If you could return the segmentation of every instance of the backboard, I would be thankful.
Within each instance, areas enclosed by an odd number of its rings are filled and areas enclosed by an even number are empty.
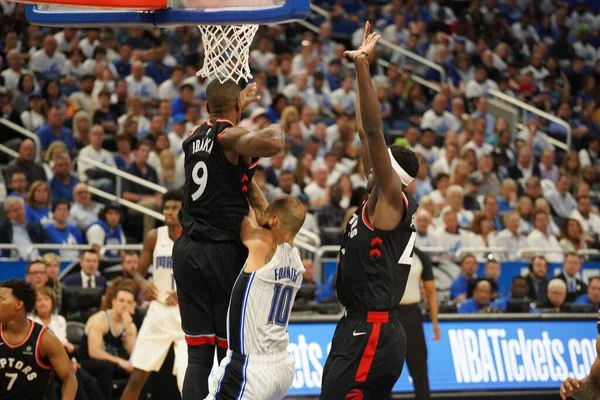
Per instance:
[[[26,4],[26,19],[32,24],[46,26],[73,27],[108,27],[112,26],[129,27],[155,27],[211,25],[252,24],[282,23],[306,18],[310,10],[310,0],[38,0],[35,5]]]

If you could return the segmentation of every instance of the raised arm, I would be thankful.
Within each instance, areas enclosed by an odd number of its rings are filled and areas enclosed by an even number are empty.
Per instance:
[[[56,336],[47,330],[46,331],[42,339],[42,347],[41,345],[42,354],[48,358],[53,369],[62,382],[62,400],[73,400],[76,396],[78,385],[75,373],[68,356],[63,346]]]
[[[240,127],[233,127],[228,129],[221,134],[219,138],[221,144],[225,150],[234,151],[243,156],[252,157],[270,157],[278,153],[283,149],[284,141],[284,133],[280,125],[276,124],[270,126],[262,130],[254,132],[250,132]]]
[[[259,227],[262,227],[266,223],[265,218],[265,213],[268,206],[268,203],[262,191],[256,182],[252,181],[248,195],[248,199],[250,206],[254,211],[256,221]]]
[[[156,245],[158,231],[153,228],[147,235],[143,243],[143,248],[140,256],[137,270],[133,278],[143,292],[145,298],[149,301],[156,300],[158,297],[158,290],[154,284],[146,279],[148,268],[152,262],[153,252]]]
[[[248,249],[248,258],[244,270],[250,272],[258,269],[264,265],[270,260],[274,253],[273,237],[270,231],[257,225],[254,213],[251,208],[249,215],[242,220],[241,233],[241,241]]]
[[[402,184],[392,165],[383,133],[383,123],[379,104],[371,78],[368,60],[368,56],[374,54],[376,44],[381,36],[375,33],[370,33],[370,25],[367,21],[365,28],[366,32],[364,42],[358,50],[345,52],[346,56],[353,60],[356,68],[362,124],[367,140],[369,153],[376,179],[378,190],[378,198],[384,198],[392,207],[403,211],[402,190]]]
[[[361,144],[361,150],[360,152],[363,165],[363,169],[366,177],[368,178],[371,172],[372,164],[369,152],[368,140],[367,139],[362,120],[362,115],[360,103],[360,88],[357,78],[356,103],[356,121],[358,133]]]

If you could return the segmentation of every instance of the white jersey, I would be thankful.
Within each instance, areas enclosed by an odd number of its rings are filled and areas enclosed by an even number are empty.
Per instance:
[[[256,271],[248,273],[242,270],[236,281],[233,288],[229,306],[227,327],[229,348],[235,352],[247,355],[265,355],[286,352],[289,342],[289,336],[287,332],[288,321],[296,294],[301,285],[304,268],[298,250],[288,243],[284,243],[277,246],[274,256],[266,265]]]
[[[166,226],[162,226],[157,229],[157,238],[155,248],[153,254],[152,272],[154,285],[156,286],[159,292],[158,299],[160,302],[164,302],[167,297],[169,292],[176,289],[173,274],[172,252],[174,243],[169,234],[169,228]]]

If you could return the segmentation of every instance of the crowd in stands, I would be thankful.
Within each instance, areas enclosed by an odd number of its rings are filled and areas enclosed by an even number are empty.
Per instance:
[[[586,284],[577,278],[582,262],[594,257],[593,252],[577,255],[583,250],[600,249],[600,160],[600,9],[592,1],[520,0],[478,0],[471,1],[399,0],[382,1],[320,0],[313,2],[330,11],[331,20],[312,14],[308,21],[318,26],[318,34],[294,24],[261,26],[250,52],[250,64],[261,100],[245,112],[240,125],[252,131],[280,122],[286,134],[285,151],[258,164],[254,177],[269,201],[281,195],[296,195],[309,209],[304,228],[320,236],[323,244],[337,244],[344,225],[366,197],[367,176],[359,157],[354,72],[343,52],[361,44],[364,21],[370,21],[386,40],[438,64],[445,73],[383,46],[369,61],[384,122],[386,141],[413,148],[420,161],[419,174],[409,190],[421,204],[415,219],[416,244],[436,261],[460,263],[461,273],[450,289],[450,299],[461,313],[501,310],[564,311],[574,304],[600,305],[600,278],[592,279]],[[28,260],[45,260],[28,264],[27,279],[41,292],[35,317],[64,333],[64,321],[55,322],[55,312],[73,319],[65,286],[104,290],[114,287],[98,314],[76,317],[89,324],[85,334],[98,339],[98,332],[123,331],[132,342],[141,319],[133,308],[143,309],[144,301],[129,280],[136,266],[135,255],[112,250],[99,256],[104,245],[138,243],[157,222],[152,217],[90,195],[90,188],[112,193],[148,209],[161,211],[162,194],[132,181],[122,180],[118,194],[115,176],[88,163],[93,160],[172,190],[184,185],[182,143],[193,128],[206,120],[206,79],[195,76],[204,61],[200,32],[194,26],[149,30],[140,28],[64,29],[33,26],[26,23],[23,5],[1,1],[0,74],[1,117],[38,135],[41,148],[6,125],[0,123],[0,142],[19,153],[13,160],[0,153],[1,243],[16,245],[2,256]],[[566,151],[554,142],[566,143],[567,129],[530,113],[520,128],[493,114],[490,104],[494,89],[564,119],[571,127],[572,147]],[[130,342],[118,344],[112,353],[95,347],[85,349],[79,365],[91,375],[104,370],[100,392],[108,400],[109,379],[131,369],[123,350],[131,350]],[[499,293],[497,282],[503,260],[532,260],[528,277],[514,277],[509,293]],[[333,279],[320,284],[311,259],[305,259],[305,282],[316,289],[308,297],[322,302],[335,299]],[[109,285],[97,268],[103,262],[123,263],[123,283]],[[88,244],[95,252],[64,249],[51,251],[33,249],[32,244]],[[82,270],[58,281],[59,260],[78,259]],[[565,266],[557,279],[547,280],[549,262]],[[486,262],[485,276],[477,277],[477,262]],[[81,385],[93,386],[84,372],[77,375]],[[68,351],[73,350],[65,335],[58,334]],[[429,82],[425,87],[411,78],[414,74]]]

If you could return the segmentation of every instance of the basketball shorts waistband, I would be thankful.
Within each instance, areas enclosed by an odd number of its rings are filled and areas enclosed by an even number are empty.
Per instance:
[[[232,357],[231,359],[243,362],[244,360],[248,359],[248,362],[251,362],[261,364],[274,364],[282,362],[286,360],[290,357],[291,353],[287,351],[288,350],[279,353],[269,354],[249,354],[251,355],[244,354],[230,350],[227,350],[227,355]]]
[[[397,306],[392,309],[384,311],[361,311],[351,310],[345,309],[344,315],[348,320],[357,321],[364,321],[370,323],[387,323],[391,320],[397,319],[397,314],[399,311],[399,307]]]

